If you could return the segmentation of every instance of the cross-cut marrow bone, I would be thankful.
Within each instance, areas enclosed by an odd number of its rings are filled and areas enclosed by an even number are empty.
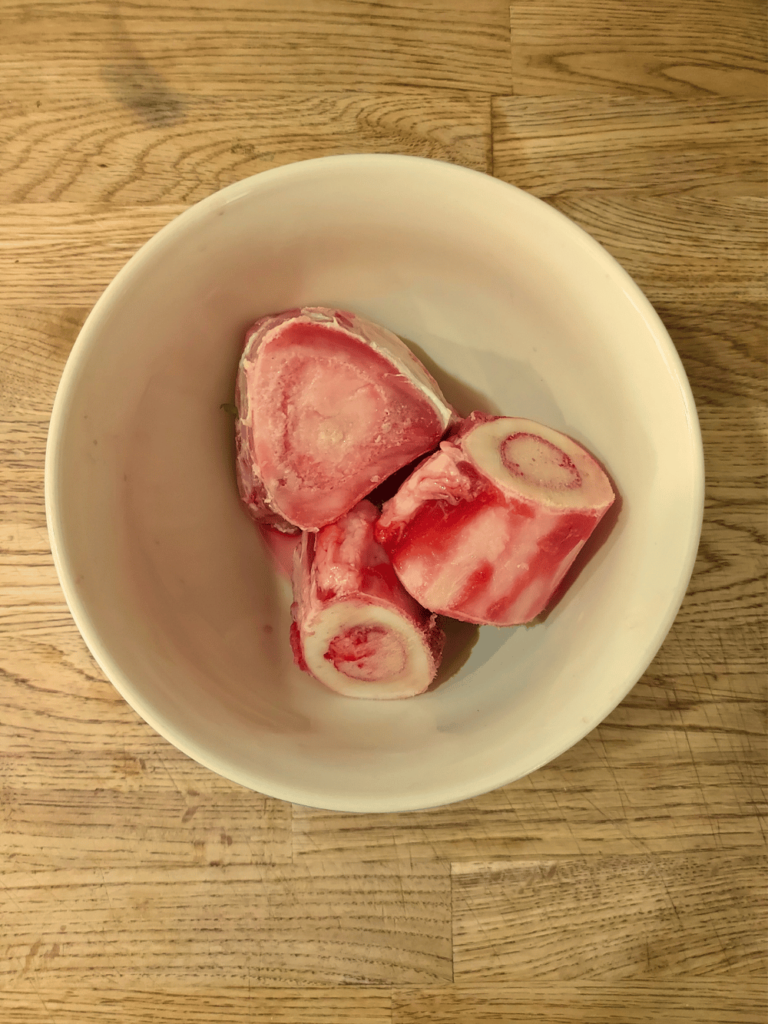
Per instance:
[[[393,498],[384,504],[375,535],[389,554],[396,572],[408,592],[425,607],[437,613],[473,623],[506,626],[528,622],[544,610],[579,551],[615,498],[605,471],[587,451],[566,435],[527,419],[489,416],[476,412],[465,420],[455,435],[442,443],[438,452],[421,462]]]
[[[347,514],[315,533],[304,533],[294,566],[294,598],[291,640],[297,664],[331,689],[345,696],[381,699],[412,697],[426,690],[437,672],[445,637],[434,616],[419,606],[400,584],[382,547],[375,541],[374,530],[378,512],[371,502],[363,501]]]

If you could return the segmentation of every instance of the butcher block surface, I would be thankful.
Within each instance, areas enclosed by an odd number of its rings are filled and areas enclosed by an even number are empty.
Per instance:
[[[383,0],[192,0],[93,0],[82,2],[0,0],[0,1001],[3,1024],[612,1024],[764,1024],[768,1021],[765,810],[766,766],[765,554],[766,160],[765,13],[758,0]],[[79,328],[98,295],[138,246],[191,203],[260,170],[323,154],[402,153],[438,158],[490,173],[530,191],[578,222],[618,258],[655,304],[684,362],[700,414],[708,470],[702,544],[688,593],[668,638],[643,678],[602,725],[547,767],[502,789],[457,805],[407,814],[353,815],[294,807],[233,785],[188,759],[138,718],[97,668],[67,611],[53,566],[44,515],[43,452],[56,385]]]

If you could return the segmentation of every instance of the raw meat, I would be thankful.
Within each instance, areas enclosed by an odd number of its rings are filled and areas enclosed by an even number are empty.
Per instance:
[[[566,435],[526,419],[490,416],[476,412],[465,420],[455,435],[442,443],[438,452],[421,462],[394,497],[384,505],[375,536],[388,552],[398,576],[409,593],[425,607],[437,613],[473,623],[506,626],[528,622],[544,610],[579,551],[615,498],[606,474],[592,456]]]
[[[436,447],[454,415],[432,377],[398,337],[355,314],[318,307],[306,307],[263,318],[248,331],[237,379],[237,471],[240,494],[254,519],[290,533],[298,528],[314,531],[339,518],[395,471]]]
[[[304,533],[294,566],[294,598],[291,640],[297,664],[331,689],[346,696],[385,699],[409,697],[425,691],[437,673],[445,637],[435,618],[416,603],[398,581],[386,554],[373,537],[378,511],[370,501],[362,501],[342,518],[314,533]]]

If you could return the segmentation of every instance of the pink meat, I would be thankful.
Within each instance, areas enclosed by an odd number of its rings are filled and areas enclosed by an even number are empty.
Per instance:
[[[615,498],[609,480],[597,461],[571,438],[527,419],[488,416],[477,411],[465,420],[455,436],[441,443],[439,451],[422,462],[383,509],[375,535],[391,557],[395,571],[408,592],[425,607],[437,613],[473,623],[506,626],[528,622],[544,610],[581,548]]]
[[[408,697],[423,692],[433,679],[438,668],[445,638],[434,616],[419,606],[400,584],[382,547],[375,541],[374,530],[378,512],[371,502],[363,501],[340,519],[315,533],[304,533],[294,566],[294,598],[291,640],[297,664],[331,689],[346,696],[388,699]]]
[[[398,337],[355,314],[309,306],[260,319],[248,332],[237,379],[237,471],[240,493],[253,518],[288,532],[297,528],[314,531],[340,517],[394,472],[437,446],[453,416],[434,379]]]

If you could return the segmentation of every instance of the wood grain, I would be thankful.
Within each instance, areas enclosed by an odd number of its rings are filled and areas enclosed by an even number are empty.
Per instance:
[[[190,992],[212,984],[284,987],[312,984],[384,983],[388,985],[452,980],[450,882],[447,865],[414,866],[412,870],[383,865],[374,875],[349,861],[308,867],[237,865],[195,868],[134,865],[127,869],[63,869],[6,875],[0,888],[0,941],[6,953],[0,968],[0,984],[11,990],[33,972],[36,983],[82,984],[95,975],[103,982],[130,989],[151,974],[155,985],[182,985]]]
[[[698,666],[702,671],[726,669],[726,663],[761,675],[766,662],[765,610],[767,594],[765,572],[766,522],[763,514],[767,484],[765,455],[768,439],[764,410],[768,388],[768,303],[706,300],[701,303],[665,302],[656,304],[683,361],[698,408],[705,451],[706,510],[697,562],[689,590],[676,622],[677,656],[673,661],[674,644],[665,645],[663,666],[666,671],[685,671],[685,667]]]
[[[264,988],[242,985],[198,987],[192,992],[186,987],[153,987],[148,977],[133,992],[121,987],[105,987],[90,978],[88,987],[38,984],[33,987],[28,983],[9,992],[0,991],[0,1016],[5,1024],[41,1024],[45,1019],[60,1024],[100,1024],[104,1021],[118,1021],[122,1024],[175,1024],[178,1020],[188,1024],[391,1024],[392,1018],[390,989],[365,986],[302,989]]]
[[[180,205],[151,205],[130,209],[83,205],[63,202],[58,204],[33,203],[0,205],[0,304],[9,305],[63,306],[92,305],[110,281],[141,245],[187,207]]]
[[[13,417],[26,421],[39,419],[47,423],[51,412],[58,382],[70,351],[88,312],[86,307],[50,310],[35,308],[16,308],[0,305],[0,406],[5,418]]]
[[[557,984],[505,982],[504,986],[458,984],[448,987],[392,989],[352,986],[333,989],[313,988],[308,992],[295,989],[236,987],[189,990],[152,987],[148,980],[133,992],[102,986],[96,978],[88,988],[28,984],[8,992],[0,992],[0,1013],[5,1024],[38,1024],[45,1019],[60,1024],[97,1024],[107,1019],[134,1024],[259,1024],[528,1024],[681,1024],[695,1020],[697,1024],[765,1024],[763,983],[742,979],[735,981],[719,977],[715,982],[703,978],[694,982],[589,982]]]
[[[654,303],[700,301],[715,298],[734,301],[760,301],[765,297],[768,201],[763,197],[743,196],[728,198],[681,195],[650,195],[643,191],[616,191],[608,193],[581,192],[558,196],[550,202],[600,241],[630,274]]]
[[[577,858],[556,858],[455,865],[453,870],[454,968],[456,979],[474,982],[524,978],[590,979],[640,977],[694,977],[718,974],[763,978],[767,964],[763,941],[768,923],[765,888],[755,883],[756,873],[765,870],[765,858],[684,855],[676,857]],[[722,887],[723,876],[729,879],[728,892]]]
[[[139,203],[193,203],[225,186],[260,171],[294,161],[344,153],[397,153],[446,160],[485,171],[490,170],[490,105],[486,96],[437,90],[385,95],[358,92],[309,94],[253,90],[252,96],[191,95],[177,120],[151,117],[120,102],[103,86],[98,93],[38,96],[13,86],[5,101],[11,107],[0,127],[0,202],[32,201],[126,204]]]
[[[107,0],[71,4],[50,0],[44,6],[45,16],[23,0],[5,0],[0,59],[14,75],[88,81],[105,80],[124,104],[174,120],[183,114],[186,95],[214,82],[227,92],[244,82],[317,91],[332,87],[363,89],[450,87],[483,92],[508,91],[512,83],[509,56],[509,10],[507,0],[406,0],[253,0],[247,6],[226,0],[197,0],[192,4],[148,0],[130,5]]]
[[[96,668],[66,654],[48,637],[45,642],[28,625],[21,640],[4,628],[0,666],[2,685],[2,772],[0,782],[4,873],[7,881],[11,873],[51,871],[64,868],[100,870],[144,865],[186,867],[289,863],[291,807],[238,787],[207,771],[158,738],[118,696]]]
[[[765,890],[768,745],[766,741],[766,388],[767,382],[765,17],[756,0],[690,0],[671,6],[658,0],[285,0],[158,2],[0,0],[0,709],[0,1019],[5,1024],[267,1024],[767,1024]],[[349,815],[289,806],[220,779],[167,744],[124,703],[84,647],[56,580],[45,524],[43,471],[48,420],[61,370],[88,310],[115,273],[146,239],[190,204],[239,178],[285,162],[341,152],[403,152],[484,169],[532,192],[575,219],[613,252],[653,300],[683,361],[698,406],[708,471],[705,519],[694,575],[675,623],[644,677],[604,722],[576,746],[525,779],[458,805],[402,815]]]
[[[673,193],[688,196],[766,196],[766,166],[762,156],[768,144],[768,104],[765,100],[705,96],[697,99],[614,95],[538,96],[496,97],[493,102],[493,173],[543,198],[579,191],[632,190],[642,188],[645,195]]]
[[[503,986],[458,984],[450,988],[395,993],[392,1024],[546,1024],[677,1024],[694,1021],[698,1024],[766,1024],[763,983],[740,979],[736,982],[719,977],[715,982],[703,979],[695,982],[638,982],[524,983],[505,981]]]
[[[515,93],[533,95],[596,92],[619,92],[640,95],[666,94],[695,97],[711,94],[765,99],[766,25],[762,5],[752,0],[714,4],[706,0],[686,0],[673,6],[661,0],[639,3],[620,0],[553,0],[544,5],[535,0],[511,0],[511,59]]]

